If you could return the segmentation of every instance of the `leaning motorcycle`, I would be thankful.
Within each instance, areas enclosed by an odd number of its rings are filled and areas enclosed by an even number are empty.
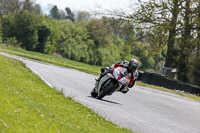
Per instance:
[[[126,68],[121,67],[117,67],[115,68],[103,76],[100,80],[101,81],[97,81],[95,86],[92,90],[91,92],[91,96],[98,99],[102,99],[104,97],[108,95],[112,95],[115,92],[119,90],[122,86],[127,84],[128,80],[128,75],[127,75],[128,73]]]

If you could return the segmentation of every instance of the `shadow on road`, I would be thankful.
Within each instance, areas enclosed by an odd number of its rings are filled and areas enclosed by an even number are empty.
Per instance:
[[[107,100],[102,99],[99,101],[102,101],[115,104],[121,105],[123,104],[119,103]],[[97,99],[91,96],[87,96],[94,99],[98,100],[100,99]]]

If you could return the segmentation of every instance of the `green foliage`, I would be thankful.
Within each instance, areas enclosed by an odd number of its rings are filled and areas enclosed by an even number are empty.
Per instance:
[[[91,18],[91,14],[89,12],[85,11],[79,11],[77,15],[76,21],[77,20],[79,22],[89,22]]]
[[[112,45],[108,45],[107,47],[101,47],[98,49],[99,55],[100,53],[99,57],[102,63],[101,65],[105,66],[109,66],[113,63],[116,63],[121,61],[120,52],[118,48],[118,47],[113,44],[110,44]]]
[[[92,49],[94,46],[94,45],[93,41],[89,39],[89,36],[86,28],[83,26],[79,24],[74,24],[70,21],[62,20],[64,21],[59,21],[58,28],[59,26],[60,35],[60,39],[58,40],[58,44],[56,45],[57,49],[56,51],[58,52],[65,57],[69,58],[70,59],[86,63],[91,63],[93,53]]]
[[[39,26],[37,30],[38,32],[38,41],[39,43],[36,47],[36,51],[39,52],[44,53],[45,51],[45,46],[49,36],[51,32],[49,28],[47,26],[43,25],[41,26]]]
[[[60,34],[59,27],[58,29],[59,23],[58,25],[58,20],[47,18],[43,18],[45,17],[41,16],[41,19],[44,24],[42,25],[46,25],[50,31],[50,34],[46,43],[45,49],[45,53],[52,54],[56,51],[56,47],[58,44],[58,42],[57,42],[60,38],[61,35]]]
[[[14,16],[10,14],[6,15],[4,15],[2,19],[3,31],[3,40],[5,41],[9,38],[11,38],[16,37],[17,41],[22,45],[20,46],[28,50],[35,50],[35,49],[38,44],[37,26],[38,26],[37,16],[27,11],[23,11]]]
[[[50,25],[51,21],[48,20],[50,19],[43,16],[37,15],[36,15],[27,11],[23,11],[14,16],[9,14],[8,15],[4,15],[2,19],[3,31],[3,40],[6,41],[11,38],[16,37],[17,41],[21,44],[21,47],[25,48],[25,49],[34,51],[45,52],[45,46],[49,40],[49,37],[50,35],[54,36],[51,33]]]
[[[75,15],[74,14],[69,7],[66,7],[65,10],[67,14],[66,19],[68,19],[72,21],[73,23],[75,20]]]
[[[150,54],[150,49],[148,44],[145,44],[138,42],[132,46],[133,50],[133,52],[132,50],[133,54],[137,56],[138,58],[139,56],[140,61],[142,64],[141,66],[140,64],[140,69],[143,70],[150,69],[154,69],[155,65],[155,59],[153,58],[157,58],[151,53]]]
[[[6,15],[3,15],[1,19],[2,25],[2,32],[3,36],[2,34],[3,40],[4,41],[8,38],[15,36],[14,27],[15,29],[15,21],[14,16],[13,16],[10,14]]]
[[[18,1],[18,4],[19,2],[22,6],[22,10],[25,11],[25,10],[35,14],[41,14],[41,9],[40,5],[35,3],[35,0],[21,0],[23,1]]]
[[[0,20],[0,43],[2,43],[2,24]]]
[[[109,24],[108,24],[105,22],[109,20],[108,19],[104,17],[101,19],[91,19],[87,24],[86,26],[90,36],[90,39],[94,40],[95,50],[94,48],[95,52],[96,65],[102,65],[104,66],[112,64],[110,63],[118,62],[122,59],[123,60],[120,56],[121,56],[121,45],[123,45],[123,41],[118,38],[117,35],[114,35]]]
[[[35,50],[38,44],[39,44],[38,39],[37,23],[37,16],[27,11],[23,11],[25,12],[20,12],[19,14],[15,16],[15,27],[14,29],[15,35],[18,39],[19,42],[22,43],[22,47],[28,50],[32,50],[31,51]]]
[[[7,38],[4,42],[5,44],[17,47],[19,47],[19,45],[16,37],[10,37],[12,38]]]
[[[97,47],[102,47],[100,46],[104,47],[107,46],[111,44],[113,40],[112,39],[112,31],[108,29],[110,29],[109,25],[106,25],[105,21],[107,20],[104,18],[100,19],[91,19],[91,20],[86,26],[90,36],[90,38],[94,40],[96,48]]]
[[[35,14],[41,14],[41,8],[39,4],[36,4],[35,0],[0,0],[0,16],[5,15],[11,14],[15,15],[13,14],[17,14],[21,11],[28,11]]]
[[[61,13],[60,15],[59,10],[56,5],[54,6],[53,7],[50,11],[50,16],[51,18],[60,20],[61,18]]]

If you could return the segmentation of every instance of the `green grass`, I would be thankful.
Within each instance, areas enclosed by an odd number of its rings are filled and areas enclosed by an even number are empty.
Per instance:
[[[178,95],[192,99],[198,101],[200,101],[200,97],[195,95],[180,91],[176,90],[175,92],[175,90],[171,90],[166,88],[156,86],[147,84],[141,82],[137,82],[136,84],[142,86],[155,89],[168,92],[177,94]]]
[[[90,73],[96,75],[100,74],[100,68],[102,67],[86,64],[80,62],[74,61],[64,58],[54,56],[46,54],[44,54],[36,52],[27,51],[19,48],[9,47],[0,47],[0,51],[12,54],[19,56],[25,57],[31,59],[40,61],[48,63],[57,65],[62,66],[79,70],[85,72]]]
[[[0,51],[16,55],[26,57],[32,59],[41,61],[45,62],[62,66],[72,68],[77,69],[81,71],[97,75],[100,73],[100,69],[101,67],[94,66],[78,62],[66,59],[53,56],[39,53],[35,52],[32,52],[17,48],[0,47]],[[172,93],[173,93],[186,97],[190,98],[194,100],[200,101],[200,97],[195,95],[190,94],[183,92],[171,90],[161,87],[150,85],[140,82],[136,82],[136,84],[143,86],[144,86],[160,90],[165,91]]]
[[[83,133],[110,132],[114,133],[121,132],[132,132],[128,130],[115,125],[96,114],[91,110],[72,100],[74,99],[68,97],[64,97],[62,93],[55,90],[46,85],[38,76],[34,74],[28,69],[27,69],[23,63],[17,60],[0,55],[0,132],[3,133],[64,133],[79,132]]]

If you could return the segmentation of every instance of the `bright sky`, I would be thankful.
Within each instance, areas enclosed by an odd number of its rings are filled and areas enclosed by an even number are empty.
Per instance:
[[[49,9],[53,8],[52,7],[52,5],[57,5],[58,8],[63,10],[67,7],[68,7],[73,11],[81,10],[90,11],[90,10],[95,11],[93,10],[98,9],[103,8],[101,9],[117,10],[115,9],[126,11],[130,6],[132,4],[135,2],[139,1],[137,0],[36,0],[36,4],[37,3],[41,5],[44,12],[47,13],[48,13]]]

